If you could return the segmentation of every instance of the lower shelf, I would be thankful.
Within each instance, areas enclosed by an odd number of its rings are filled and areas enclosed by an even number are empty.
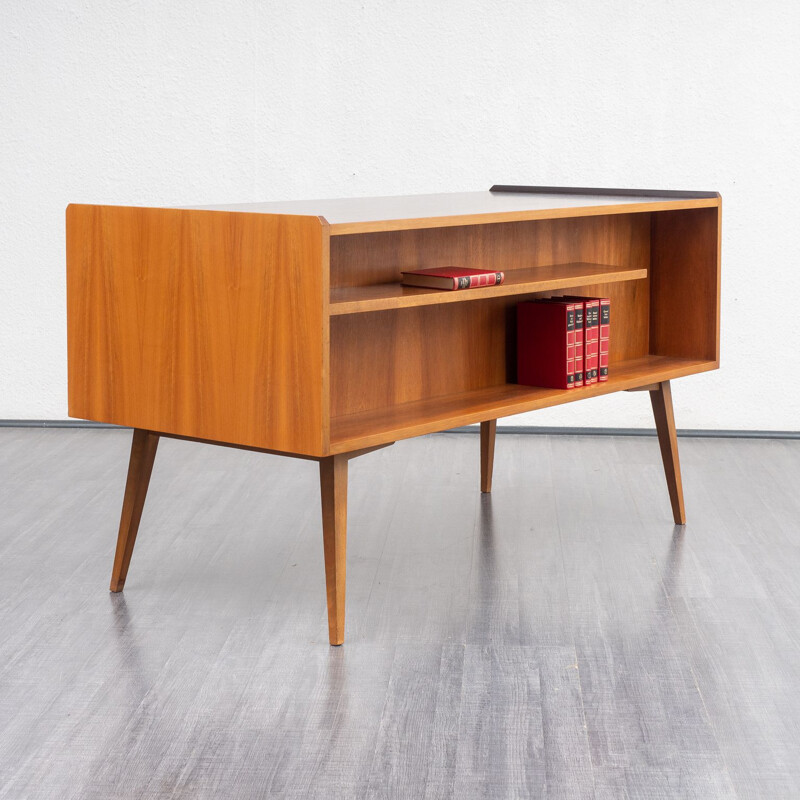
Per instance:
[[[652,355],[641,358],[613,364],[608,381],[572,390],[561,390],[512,384],[504,384],[452,395],[447,395],[380,409],[333,418],[331,422],[331,453],[340,453],[495,418],[503,417],[663,381],[717,368],[717,361],[699,360]]]

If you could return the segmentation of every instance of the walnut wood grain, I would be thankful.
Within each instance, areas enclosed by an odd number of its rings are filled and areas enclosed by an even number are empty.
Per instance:
[[[128,472],[121,515],[116,551],[112,571],[110,590],[115,593],[122,591],[125,583],[144,506],[159,439],[157,434],[145,430],[135,429],[133,433]]]
[[[70,415],[114,424],[283,451],[323,456],[328,433],[328,355],[326,309],[328,301],[327,230],[318,218],[183,210],[71,205],[67,211],[67,295]]]
[[[670,381],[664,381],[659,384],[658,388],[650,391],[650,396],[668,489],[675,525],[686,525],[686,517],[679,460],[677,439],[672,400]]]
[[[490,493],[492,488],[492,482],[494,459],[497,419],[481,421],[480,428],[481,470],[481,493]]]
[[[321,492],[323,537],[329,631],[329,640],[331,645],[340,645],[344,642],[345,612],[346,540],[348,459],[347,455],[336,455],[321,459],[319,463]]]

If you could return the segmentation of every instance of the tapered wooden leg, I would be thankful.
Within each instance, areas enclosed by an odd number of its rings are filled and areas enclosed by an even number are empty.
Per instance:
[[[331,645],[341,645],[344,640],[345,606],[346,544],[348,458],[346,454],[319,459],[322,509],[323,537],[328,609],[329,639]]]
[[[110,588],[111,592],[121,592],[124,586],[140,522],[151,475],[159,438],[158,434],[134,428],[127,479],[120,522],[116,552],[113,567]]]
[[[663,381],[650,391],[650,395],[666,478],[675,524],[684,525],[686,521],[676,433],[670,385],[669,381]]]
[[[486,493],[491,492],[493,471],[496,431],[496,419],[481,422],[480,431],[481,459],[481,492]]]

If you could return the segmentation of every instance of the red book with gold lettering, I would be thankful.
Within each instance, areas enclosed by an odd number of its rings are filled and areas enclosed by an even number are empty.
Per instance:
[[[517,383],[559,389],[574,389],[575,320],[576,304],[556,298],[552,300],[539,300],[517,303]]]
[[[587,298],[569,297],[575,301],[583,300],[591,323],[587,338],[587,346],[592,352],[592,382],[608,380],[609,370],[610,322],[610,298]],[[591,347],[588,342],[592,342]]]
[[[580,299],[571,298],[567,301],[575,304],[575,388],[578,389],[586,383],[585,374],[584,332],[585,322],[583,311],[583,301]],[[567,298],[561,298],[563,301]]]
[[[609,372],[609,355],[610,333],[610,298],[598,298],[600,315],[599,328],[599,368],[598,381],[607,381]]]
[[[584,303],[585,329],[585,334],[587,371],[590,376],[589,382],[593,384],[598,382],[599,370],[599,303],[598,299],[586,298]]]
[[[449,290],[456,290],[492,286],[501,284],[504,279],[504,272],[467,268],[447,267],[402,271],[402,284],[411,286]]]
[[[567,296],[564,298],[583,305],[584,339],[584,385],[589,385],[599,382],[599,353],[600,347],[599,334],[600,302],[598,298],[574,296]],[[607,379],[607,370],[605,379]]]
[[[570,302],[574,302],[575,308],[575,378],[574,383],[576,388],[584,387],[585,382],[585,363],[584,330],[585,326],[584,311],[584,305],[582,301],[578,300],[570,299]]]

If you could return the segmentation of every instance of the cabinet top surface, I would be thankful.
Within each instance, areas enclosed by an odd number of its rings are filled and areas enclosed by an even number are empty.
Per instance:
[[[332,233],[352,233],[445,225],[471,224],[534,219],[542,217],[694,208],[719,205],[719,195],[712,192],[649,192],[641,190],[563,189],[552,187],[530,187],[529,191],[516,187],[509,190],[363,198],[352,198],[190,206],[194,209],[277,214],[305,215],[322,217],[332,228]]]

